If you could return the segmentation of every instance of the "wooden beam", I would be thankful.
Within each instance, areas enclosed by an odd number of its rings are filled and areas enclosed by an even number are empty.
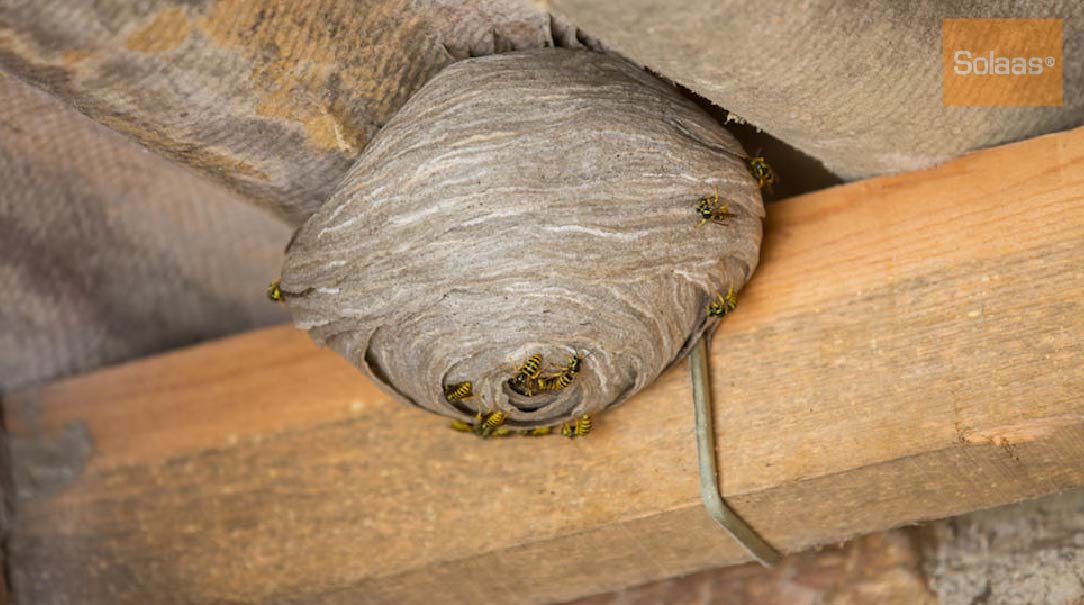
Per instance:
[[[450,63],[470,56],[552,46],[580,46],[578,32],[531,4],[486,0],[448,3],[441,0],[222,0],[214,2],[183,0],[69,2],[65,0],[40,0],[5,5],[0,11],[0,71],[8,71],[55,94],[93,118],[219,182],[298,226],[330,196],[338,183],[377,131],[431,76]]]
[[[591,438],[569,442],[559,437],[480,440],[447,429],[445,421],[394,404],[346,363],[289,328],[277,328],[192,348],[6,396],[17,498],[10,550],[14,591],[22,602],[146,603],[167,600],[243,603],[431,603],[537,603],[567,599],[743,560],[744,554],[715,526],[699,503],[687,366],[682,363],[630,402],[598,419]],[[772,543],[788,552],[925,519],[949,516],[1084,485],[1084,296],[1084,128],[968,155],[932,170],[855,183],[769,206],[762,266],[711,344],[722,486],[731,505]]]

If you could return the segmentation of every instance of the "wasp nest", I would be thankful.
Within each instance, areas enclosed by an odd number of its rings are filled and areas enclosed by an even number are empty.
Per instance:
[[[550,426],[618,404],[653,381],[668,366],[685,354],[713,321],[708,308],[730,289],[739,290],[757,265],[763,205],[736,141],[712,118],[667,84],[619,58],[585,51],[545,50],[483,57],[455,63],[433,78],[377,134],[333,195],[301,228],[288,248],[281,289],[297,325],[340,354],[404,402],[469,423],[480,413],[504,412],[511,428]],[[546,385],[514,377],[535,354]],[[470,397],[445,396],[468,380]],[[564,381],[556,380],[578,358],[578,372]]]

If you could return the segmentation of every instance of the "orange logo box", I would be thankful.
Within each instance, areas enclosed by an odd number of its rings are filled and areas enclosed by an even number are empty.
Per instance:
[[[1062,19],[943,19],[943,105],[948,106],[1061,106],[1063,102],[1062,49]]]

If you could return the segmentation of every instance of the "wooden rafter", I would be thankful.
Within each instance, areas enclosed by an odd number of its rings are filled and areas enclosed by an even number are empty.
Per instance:
[[[627,404],[599,418],[592,436],[571,442],[559,437],[480,440],[449,430],[444,420],[396,405],[344,361],[315,347],[302,333],[283,327],[219,341],[5,396],[17,492],[9,553],[15,594],[26,602],[72,599],[87,603],[145,603],[167,594],[181,601],[248,603],[408,603],[546,602],[566,599],[743,560],[743,553],[713,523],[699,503],[687,364],[681,364]],[[738,306],[712,340],[716,425],[724,493],[734,508],[771,542],[786,552],[931,518],[945,517],[1084,485],[1084,128],[972,154],[931,170],[850,184],[770,205],[761,266]]]

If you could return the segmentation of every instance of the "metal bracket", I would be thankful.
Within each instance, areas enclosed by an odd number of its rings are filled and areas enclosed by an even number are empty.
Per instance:
[[[690,363],[700,482],[701,497],[712,518],[751,555],[766,567],[774,566],[781,558],[781,554],[763,539],[724,502],[719,486],[714,438],[707,344],[708,337],[705,333],[690,353]]]

